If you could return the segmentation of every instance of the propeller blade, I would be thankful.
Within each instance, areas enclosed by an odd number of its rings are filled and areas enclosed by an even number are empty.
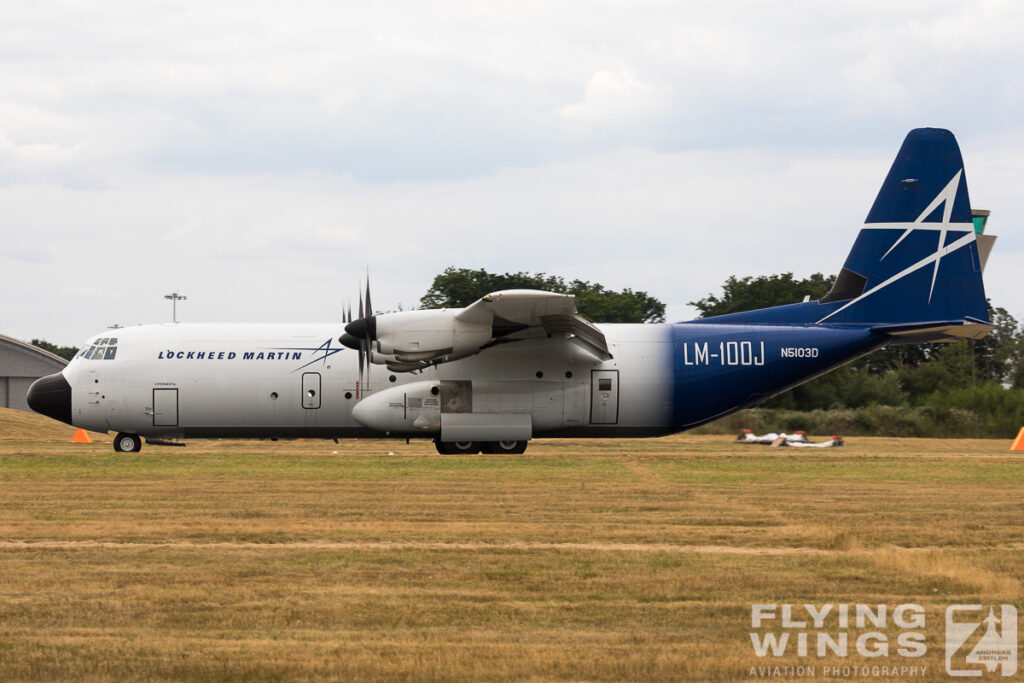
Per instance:
[[[365,387],[369,380],[370,370],[372,363],[372,344],[376,335],[376,319],[373,314],[368,271],[365,290],[358,293],[358,317],[353,320],[353,311],[350,299],[346,303],[344,315],[345,333],[338,340],[346,347],[358,350],[359,376],[359,384]],[[359,289],[363,289],[361,283]]]
[[[362,347],[365,348],[366,358],[366,375],[367,381],[369,380],[370,370],[372,363],[371,355],[372,353],[372,348],[371,346],[372,342],[368,329],[363,341]]]
[[[371,303],[370,285],[368,272],[367,271],[366,289],[365,293],[366,303],[366,316],[373,316],[373,311]]]

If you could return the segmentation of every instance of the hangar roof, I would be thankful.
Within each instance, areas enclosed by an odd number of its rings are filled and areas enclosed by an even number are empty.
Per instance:
[[[0,334],[0,376],[17,377],[38,377],[60,371],[67,364],[66,360],[50,352],[34,346],[26,342]]]

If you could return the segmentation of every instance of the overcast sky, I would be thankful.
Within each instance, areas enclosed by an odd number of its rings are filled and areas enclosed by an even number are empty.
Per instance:
[[[1024,261],[1024,2],[549,2],[484,3],[192,2],[43,2],[0,7],[0,333],[75,346],[107,326],[170,320],[169,292],[181,291],[180,321],[335,321],[369,268],[376,308],[412,307],[445,266],[543,272],[643,290],[667,303],[672,321],[694,317],[686,303],[716,291],[728,275],[837,273],[906,132],[923,125],[951,128],[961,142],[973,206],[992,210],[989,231],[1000,236],[985,275],[990,298],[1024,320],[1020,266]]]

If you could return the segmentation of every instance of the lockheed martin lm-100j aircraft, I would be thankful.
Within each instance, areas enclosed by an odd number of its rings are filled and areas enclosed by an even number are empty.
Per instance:
[[[27,401],[35,411],[88,431],[115,432],[115,451],[140,451],[142,442],[193,438],[416,437],[433,439],[439,453],[521,453],[534,437],[650,437],[682,431],[753,405],[886,345],[982,337],[991,331],[981,270],[993,237],[976,234],[960,150],[950,131],[924,128],[909,132],[830,292],[823,299],[673,324],[593,324],[577,315],[573,296],[533,290],[497,291],[464,308],[373,314],[368,288],[356,319],[349,312],[341,322],[321,324],[156,324],[98,333],[60,373],[38,379],[29,389]]]

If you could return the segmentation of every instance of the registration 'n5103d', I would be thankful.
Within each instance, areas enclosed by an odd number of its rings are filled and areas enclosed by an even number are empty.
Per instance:
[[[781,347],[781,358],[817,358],[819,354],[819,349],[815,347]]]

